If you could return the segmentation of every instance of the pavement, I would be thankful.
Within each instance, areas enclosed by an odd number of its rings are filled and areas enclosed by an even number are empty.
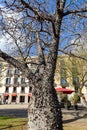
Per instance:
[[[4,105],[0,105],[0,109],[27,109],[28,108],[28,104],[2,104]]]

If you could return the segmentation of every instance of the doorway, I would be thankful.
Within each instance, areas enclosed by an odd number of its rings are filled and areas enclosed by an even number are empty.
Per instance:
[[[26,102],[25,101],[25,96],[20,96],[20,103]]]

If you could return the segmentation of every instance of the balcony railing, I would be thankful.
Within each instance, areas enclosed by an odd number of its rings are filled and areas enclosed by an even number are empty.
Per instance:
[[[25,90],[21,90],[21,93],[25,93]]]
[[[17,93],[17,90],[13,90],[13,93]]]
[[[6,90],[5,93],[9,93],[9,90]]]
[[[5,86],[7,87],[11,87],[11,84],[7,84],[6,82]]]
[[[15,82],[14,81],[13,86],[17,86],[15,87],[19,86],[19,83],[17,82]]]

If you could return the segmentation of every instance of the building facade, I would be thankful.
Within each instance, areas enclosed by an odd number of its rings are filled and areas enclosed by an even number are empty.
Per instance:
[[[30,100],[31,95],[32,97],[31,90],[31,86],[29,86],[29,82],[27,78],[23,75],[22,74],[17,68],[15,68],[10,64],[9,64],[2,59],[0,59],[0,103],[2,104],[6,103],[10,104],[15,103],[28,103]],[[64,56],[62,56],[58,58],[58,62],[56,66],[55,76],[54,78],[55,86],[64,87],[72,89],[76,91],[77,93],[80,84],[80,80],[82,75],[86,73],[86,69],[83,71],[84,65],[82,68],[82,65],[83,61],[81,64],[81,67],[79,66],[74,65],[73,67],[71,61],[70,63],[68,57]],[[87,101],[87,89],[86,85],[85,85],[82,90],[82,93],[84,93],[84,95]],[[32,71],[34,72],[35,70],[35,66],[31,66]],[[33,57],[32,60],[37,61],[37,58],[35,57]],[[85,78],[86,80],[87,76],[87,74]],[[80,68],[78,71],[77,68]],[[76,65],[79,65],[80,65],[80,62],[79,64]],[[73,95],[68,95],[71,96]],[[78,72],[79,70],[79,74]],[[84,72],[83,74],[82,73],[83,72]],[[80,73],[81,72],[81,75]]]
[[[2,104],[7,103],[28,103],[30,99],[31,93],[28,91],[30,91],[29,89],[29,85],[28,81],[25,76],[22,75],[20,71],[16,68],[15,68],[11,65],[7,63],[1,59],[0,62],[0,101]]]

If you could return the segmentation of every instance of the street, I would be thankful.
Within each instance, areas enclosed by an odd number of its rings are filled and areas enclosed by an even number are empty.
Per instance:
[[[0,116],[8,116],[15,117],[26,118],[28,114],[27,113],[27,109],[0,109]]]
[[[28,117],[28,111],[27,113],[28,104],[8,104],[4,105],[0,105],[0,116],[10,116],[15,117],[24,118]],[[82,117],[87,113],[87,109],[82,108],[84,107],[79,106],[79,110],[77,111],[76,111],[72,109],[70,110],[62,109],[63,118],[65,119],[68,118],[66,119],[71,118]]]
[[[28,115],[27,110],[28,104],[7,104],[5,105],[0,105],[0,116],[10,116],[15,117],[26,118]]]

